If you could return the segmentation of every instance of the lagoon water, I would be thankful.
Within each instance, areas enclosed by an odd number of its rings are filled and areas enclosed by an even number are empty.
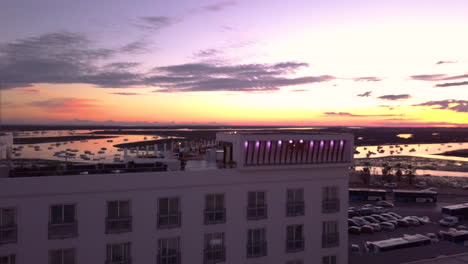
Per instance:
[[[165,138],[155,135],[120,135],[112,134],[111,130],[108,135],[114,138],[80,140],[57,143],[44,143],[27,145],[14,145],[15,153],[14,158],[33,159],[66,160],[64,157],[54,156],[54,153],[61,151],[76,154],[73,158],[68,157],[67,160],[81,162],[95,163],[102,162],[114,162],[114,159],[121,159],[124,153],[113,145],[124,143],[160,139]],[[356,147],[359,154],[355,154],[354,158],[365,158],[368,156],[372,158],[391,156],[409,156],[468,162],[468,158],[437,155],[444,152],[462,149],[468,149],[468,141],[461,143],[423,144],[368,146]],[[50,131],[22,132],[15,132],[15,137],[52,137],[80,135],[91,135],[92,130],[79,130],[61,131],[49,130]],[[420,173],[444,176],[442,171],[421,171]],[[86,154],[91,160],[84,160],[79,156],[85,153],[87,150],[93,154]],[[458,174],[454,176],[468,176],[468,173],[458,172],[450,172],[447,174]],[[127,155],[137,155],[136,150],[128,150]],[[141,153],[146,153],[146,148],[140,148]],[[172,129],[174,132],[182,129]],[[98,151],[104,151],[99,155]],[[171,129],[164,129],[168,132]],[[74,149],[74,153],[69,151]],[[101,136],[105,134],[98,134]]]

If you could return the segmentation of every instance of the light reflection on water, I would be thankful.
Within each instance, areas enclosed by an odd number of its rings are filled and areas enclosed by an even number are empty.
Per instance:
[[[468,149],[468,145],[467,141],[462,143],[458,143],[414,144],[409,144],[373,146],[367,146],[357,147],[356,150],[360,153],[353,156],[356,158],[366,158],[368,153],[372,153],[369,157],[373,158],[391,156],[412,156],[430,158],[449,160],[466,161],[468,162],[468,158],[450,156],[436,155],[444,152],[464,149]]]
[[[14,158],[35,159],[65,160],[65,157],[54,156],[54,152],[66,151],[70,153],[76,154],[76,157],[68,157],[67,160],[72,161],[76,161],[92,163],[104,162],[113,162],[115,157],[122,159],[124,152],[113,146],[117,144],[135,142],[140,141],[161,139],[166,137],[162,137],[154,135],[108,135],[116,137],[112,138],[79,140],[65,142],[51,143],[28,144],[14,145],[13,148],[23,147],[22,151],[15,151],[22,154]],[[71,136],[67,133],[57,133],[57,131],[48,131],[48,133],[38,134],[43,137],[56,136]],[[81,154],[85,154],[85,151],[89,151],[93,154],[86,154],[91,160],[83,160],[80,156]],[[90,130],[81,130],[74,134],[86,135]],[[130,153],[130,150],[126,153],[130,156],[136,156],[136,153]],[[144,153],[146,148],[141,148],[140,153]],[[34,146],[39,146],[40,150],[36,151]],[[69,150],[79,150],[76,152],[72,152]],[[98,153],[100,151],[105,151],[102,154]],[[103,147],[107,150],[102,150]]]
[[[95,162],[112,162],[117,153],[123,158],[123,151],[120,151],[112,145],[139,141],[152,140],[164,138],[154,135],[114,135],[116,138],[106,139],[89,139],[85,142],[79,141],[69,142],[65,144],[62,143],[58,146],[52,143],[48,143],[34,144],[34,146],[39,146],[40,150],[36,152],[34,148],[27,145],[14,145],[14,147],[23,146],[22,150],[16,152],[22,154],[15,158],[42,159],[63,160],[65,159],[52,155],[56,152],[71,149],[78,150],[78,152],[73,152],[78,156],[72,161]],[[373,146],[364,146],[355,148],[360,153],[353,156],[356,158],[366,158],[368,153],[373,153],[369,157],[404,156],[411,156],[431,158],[449,160],[468,161],[468,158],[435,155],[448,151],[463,149],[468,149],[468,142],[463,143],[425,144],[409,144]],[[22,132],[16,132],[15,137],[50,137],[61,136],[86,135],[94,130],[48,130],[50,131]],[[92,160],[87,161],[80,159],[79,155],[84,153],[84,151],[90,151],[95,155],[88,155]],[[178,131],[187,129],[157,129],[161,131]],[[220,129],[188,129],[193,131],[210,130],[222,130]],[[97,154],[102,148],[107,148],[104,154]],[[139,129],[142,131],[148,131],[155,132],[155,129]],[[103,159],[99,161],[92,161],[97,158]],[[400,134],[396,136],[407,135],[413,135],[411,134]],[[311,127],[303,129],[315,129]],[[112,136],[112,130],[108,133]],[[106,142],[111,139],[114,142]],[[253,130],[263,130],[254,128]],[[119,131],[124,131],[127,129],[122,129]],[[279,130],[286,128],[277,128]],[[135,155],[128,152],[129,155]]]

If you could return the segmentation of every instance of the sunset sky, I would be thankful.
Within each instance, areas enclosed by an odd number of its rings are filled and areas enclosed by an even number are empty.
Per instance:
[[[139,124],[148,123],[259,125],[432,126],[468,126],[468,1],[464,0],[299,0],[277,1],[268,0],[232,1],[183,0],[177,1],[147,0],[83,0],[77,1],[55,0],[1,0],[0,5],[0,63],[1,115],[2,123],[65,123],[70,124],[91,123],[102,124],[112,120],[120,124]]]

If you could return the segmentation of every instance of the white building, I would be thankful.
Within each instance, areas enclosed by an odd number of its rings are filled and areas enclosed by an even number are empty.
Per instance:
[[[280,134],[232,133],[218,134],[217,140],[225,149],[224,162],[235,168],[164,172],[50,177],[0,178],[0,264],[7,264],[70,264],[74,263],[137,264],[159,263],[170,264],[224,263],[228,264],[310,264],[347,264],[347,238],[348,168],[352,163],[353,137],[347,134]]]

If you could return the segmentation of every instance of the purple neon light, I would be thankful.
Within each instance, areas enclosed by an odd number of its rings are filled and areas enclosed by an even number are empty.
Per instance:
[[[340,142],[340,146],[342,147],[344,143],[342,139]]]
[[[323,139],[320,143],[320,146],[323,147],[324,146],[324,142]]]
[[[330,146],[333,146],[334,145],[334,141],[332,139],[330,142]]]
[[[248,141],[245,141],[244,144],[245,148],[249,147],[248,146]]]
[[[278,140],[278,145],[281,145],[282,143],[282,141],[280,140]]]
[[[293,143],[293,140],[289,140],[289,143]]]
[[[303,142],[303,140],[298,141],[302,144]]]
[[[257,149],[258,148],[260,144],[259,140],[258,142],[257,140],[255,145]]]
[[[310,141],[310,146],[312,147],[314,145],[314,141]]]
[[[267,143],[267,144],[268,149],[271,145],[271,142],[269,140]]]

